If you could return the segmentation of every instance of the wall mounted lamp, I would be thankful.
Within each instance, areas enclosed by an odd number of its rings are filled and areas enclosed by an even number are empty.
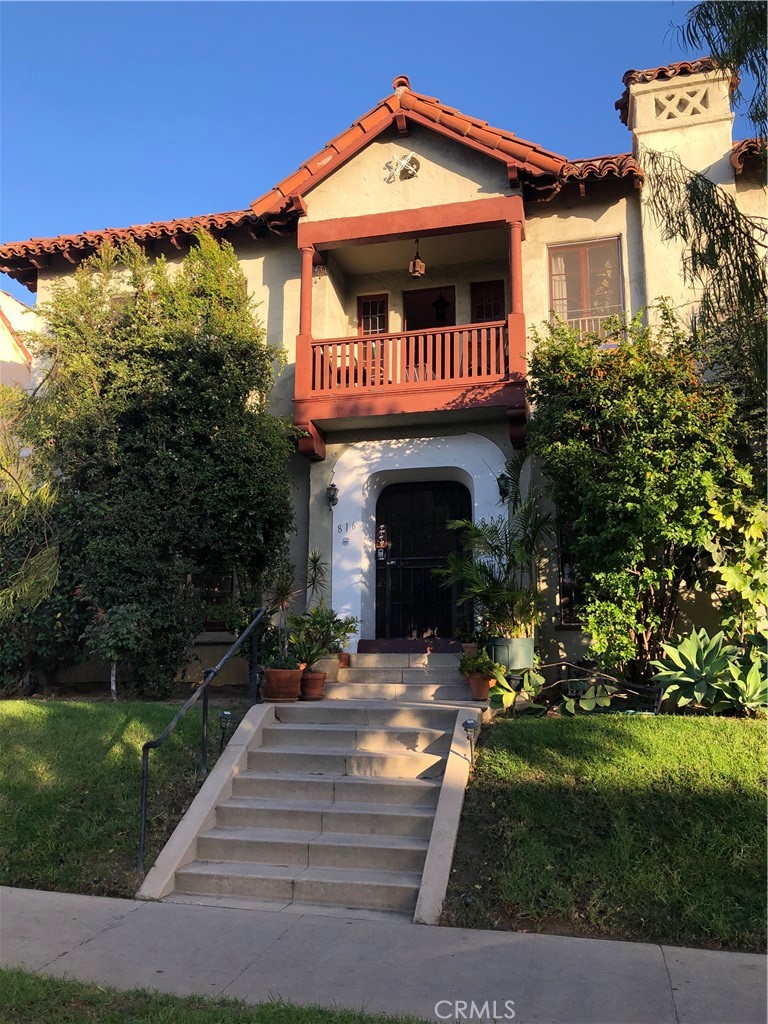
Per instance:
[[[508,501],[511,493],[511,484],[512,482],[508,474],[502,472],[497,478],[497,483],[501,500],[504,501]]]
[[[334,484],[330,484],[326,489],[326,493],[329,505],[331,509],[338,503],[339,488]]]

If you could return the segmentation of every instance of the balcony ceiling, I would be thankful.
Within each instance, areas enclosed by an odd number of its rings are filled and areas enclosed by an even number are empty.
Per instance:
[[[426,264],[427,270],[424,280],[427,287],[430,267],[490,261],[508,260],[508,234],[500,229],[494,229],[428,236],[419,240],[419,253]],[[415,239],[385,242],[334,249],[331,257],[346,275],[357,276],[385,271],[406,270],[415,252]]]

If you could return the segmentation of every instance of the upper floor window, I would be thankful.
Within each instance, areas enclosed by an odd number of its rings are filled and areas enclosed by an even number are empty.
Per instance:
[[[388,333],[388,298],[386,294],[360,296],[358,300],[358,334],[363,336]]]
[[[471,283],[471,299],[472,323],[477,323],[503,320],[505,316],[505,294],[503,281],[480,282]]]
[[[550,306],[552,312],[580,331],[598,334],[605,318],[623,313],[619,238],[605,240],[553,247],[549,248]]]

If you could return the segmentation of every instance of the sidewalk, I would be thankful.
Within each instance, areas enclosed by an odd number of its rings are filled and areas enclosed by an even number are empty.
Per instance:
[[[376,1012],[409,1012],[431,1021],[454,1019],[456,1001],[467,1003],[464,1020],[489,1021],[496,1000],[498,1019],[504,1019],[506,1000],[514,1001],[515,1024],[761,1024],[766,1020],[765,960],[763,956],[531,934],[427,927],[396,920],[366,920],[167,903],[148,903],[0,887],[0,963],[125,989],[138,987],[178,994],[230,995],[255,1003],[273,998]],[[489,1004],[488,1016],[470,1016],[470,1002]]]

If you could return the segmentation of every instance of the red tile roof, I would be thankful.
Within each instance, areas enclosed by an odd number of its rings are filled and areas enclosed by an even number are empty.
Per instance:
[[[632,69],[627,70],[622,79],[625,89],[622,95],[615,103],[615,109],[619,111],[620,120],[623,124],[627,125],[629,105],[629,87],[634,84],[647,83],[657,80],[668,80],[678,76],[715,71],[718,67],[711,56],[704,56],[690,61],[682,61],[654,68],[642,70]],[[731,91],[735,90],[739,82],[738,76],[731,74]]]
[[[533,177],[556,174],[566,161],[565,157],[542,148],[511,133],[491,126],[485,121],[468,116],[434,98],[412,91],[407,76],[398,76],[393,81],[394,93],[381,101],[370,111],[330,141],[323,149],[308,160],[297,170],[251,204],[254,213],[265,216],[285,211],[291,203],[291,196],[302,196],[383,131],[401,119],[429,127],[466,144],[493,158],[515,167]]]
[[[756,138],[748,138],[734,143],[730,157],[730,161],[736,175],[742,174],[746,162],[763,160],[763,168],[766,155],[766,139]]]
[[[190,236],[198,228],[217,231],[240,227],[262,232],[267,226],[274,230],[287,227],[305,208],[301,197],[392,124],[404,133],[407,121],[427,127],[504,163],[512,179],[518,178],[550,199],[566,181],[634,176],[637,182],[642,183],[642,172],[630,154],[569,162],[565,157],[443,104],[438,99],[412,91],[407,76],[397,76],[393,83],[394,92],[330,142],[272,189],[251,203],[249,209],[45,238],[37,238],[0,245],[0,269],[34,290],[38,266],[50,256],[60,254],[74,264],[107,242],[118,242],[131,238],[140,242],[156,239],[178,239]]]

